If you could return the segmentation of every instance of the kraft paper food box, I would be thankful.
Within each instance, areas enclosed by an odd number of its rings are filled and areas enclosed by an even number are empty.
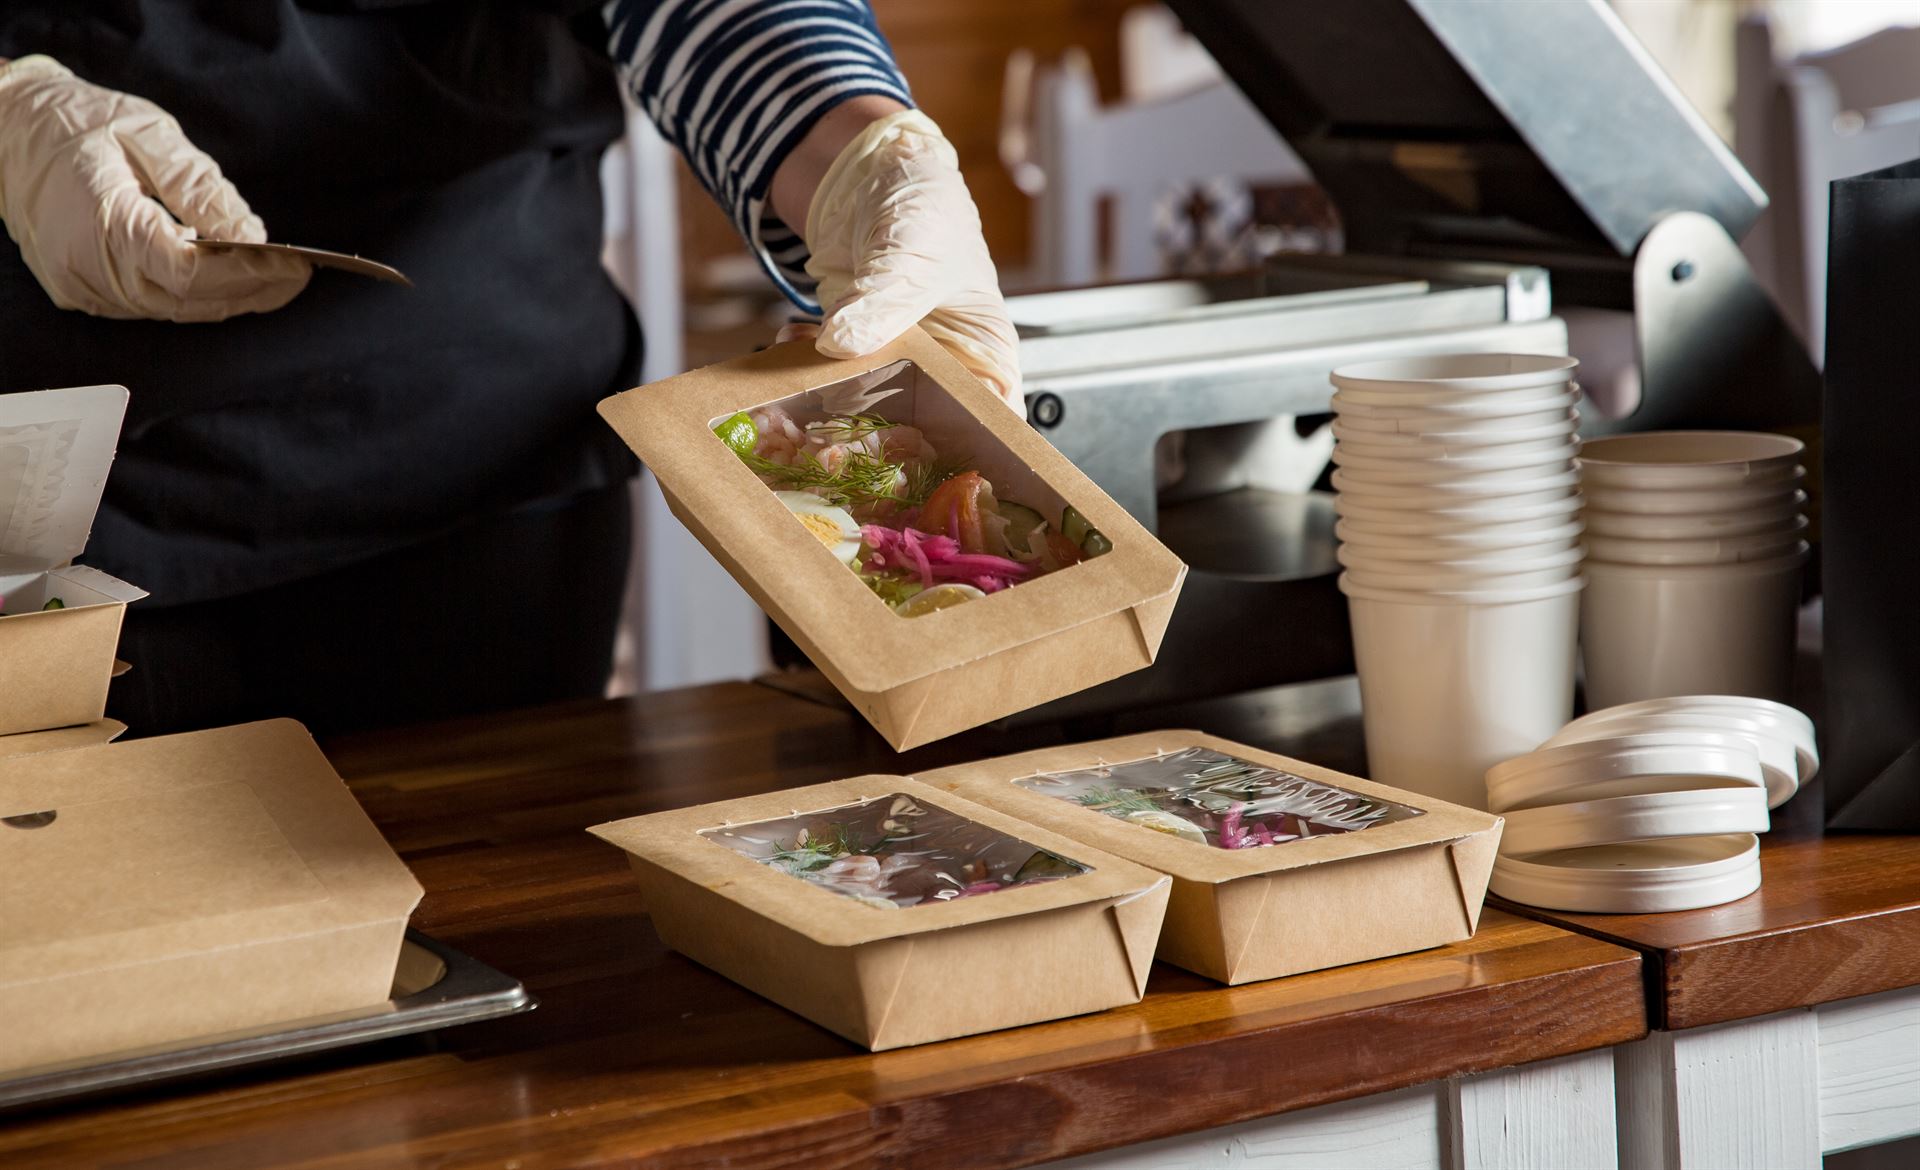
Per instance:
[[[87,1064],[110,1055],[379,1004],[389,997],[407,920],[422,892],[301,725],[279,721],[0,759],[0,867],[7,895],[0,899],[0,1072]]]
[[[1166,731],[1041,750],[921,773],[921,781],[1172,877],[1173,886],[1158,958],[1224,983],[1244,983],[1404,953],[1466,939],[1477,926],[1503,822],[1494,816],[1191,731]]]
[[[794,342],[639,388],[603,401],[599,411],[651,469],[674,513],[896,750],[906,750],[1152,665],[1187,569],[1147,531],[918,328],[873,356],[846,362],[826,359],[807,341]],[[912,618],[896,613],[797,519],[713,428],[734,415],[776,404],[802,421],[863,414],[918,428],[940,454],[957,456],[986,477],[1000,499],[1021,503],[1056,534],[1069,535],[1068,506],[1111,550],[963,604]]]
[[[146,596],[146,592],[97,570],[71,563],[84,549],[113,458],[128,399],[123,386],[97,386],[0,395],[0,600],[0,735],[89,723],[102,717],[126,604]]]
[[[874,775],[611,822],[589,830],[627,852],[658,935],[671,948],[859,1045],[878,1051],[1135,1004],[1142,996],[1167,899],[1167,879],[1142,867],[904,777]]]

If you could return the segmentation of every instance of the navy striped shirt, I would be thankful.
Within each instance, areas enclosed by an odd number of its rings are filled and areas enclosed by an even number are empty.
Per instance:
[[[609,0],[603,11],[611,34],[611,50],[628,90],[666,138],[685,155],[698,179],[722,204],[768,274],[795,305],[818,314],[814,283],[803,269],[809,253],[797,232],[774,214],[767,201],[774,171],[823,114],[852,97],[877,94],[911,105],[909,91],[866,0]]]

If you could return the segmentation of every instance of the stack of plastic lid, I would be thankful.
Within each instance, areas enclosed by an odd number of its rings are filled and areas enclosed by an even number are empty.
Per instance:
[[[1604,709],[1570,723],[1537,750],[1496,765],[1486,775],[1488,807],[1507,819],[1490,890],[1514,902],[1560,910],[1596,913],[1647,913],[1699,908],[1743,898],[1761,884],[1757,834],[1769,828],[1769,810],[1786,802],[1819,767],[1812,724],[1800,711],[1772,701],[1738,696],[1685,696],[1631,703]]]
[[[1737,432],[1653,432],[1590,440],[1579,458],[1585,503],[1590,584],[1583,601],[1582,632],[1588,702],[1597,707],[1678,694],[1725,693],[1785,699],[1791,678],[1801,577],[1808,555],[1800,441],[1781,435]]]
[[[1371,778],[1468,806],[1481,804],[1487,767],[1537,744],[1571,716],[1582,558],[1574,457],[1578,450],[1574,360],[1557,355],[1453,354],[1372,362],[1334,370],[1335,487],[1342,589],[1349,598]]]

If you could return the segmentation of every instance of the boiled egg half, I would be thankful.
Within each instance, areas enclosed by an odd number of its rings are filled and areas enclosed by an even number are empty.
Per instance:
[[[779,491],[774,493],[804,527],[836,556],[843,564],[852,565],[858,557],[862,543],[861,528],[846,509],[831,504],[808,492]]]

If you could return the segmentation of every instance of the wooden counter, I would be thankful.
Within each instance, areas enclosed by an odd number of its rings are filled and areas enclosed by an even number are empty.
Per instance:
[[[844,709],[758,684],[732,684],[366,736],[328,746],[337,766],[429,891],[414,920],[421,929],[523,979],[543,1004],[528,1015],[114,1102],[0,1121],[0,1165],[10,1167],[434,1166],[910,1166],[920,1170],[1024,1165],[1632,1040],[1646,1033],[1640,959],[1629,949],[1494,911],[1470,942],[1409,956],[1232,989],[1157,965],[1145,1003],[1096,1016],[870,1056],[662,948],[648,924],[621,854],[580,831],[606,819],[871,771],[1003,753],[1061,737],[1059,729],[978,733],[899,758]]]

